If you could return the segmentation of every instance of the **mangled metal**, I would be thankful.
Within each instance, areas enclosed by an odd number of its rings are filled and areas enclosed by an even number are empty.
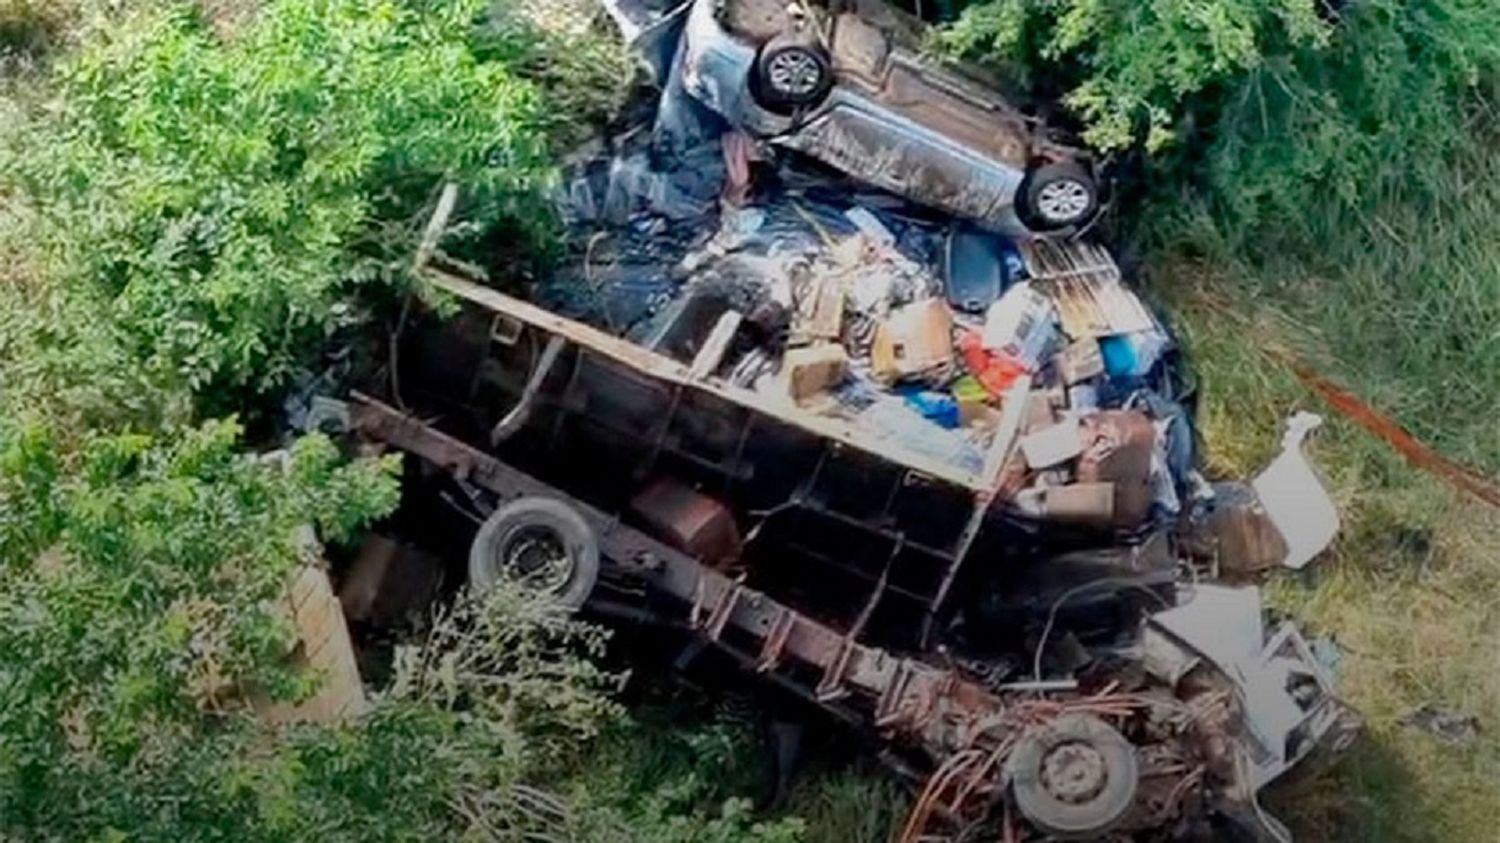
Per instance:
[[[790,124],[735,120],[745,82],[712,65],[742,47],[753,62],[787,43],[785,6],[728,3],[734,26],[769,34],[719,51],[694,45],[692,18],[717,17],[712,2],[661,10],[638,31],[680,22],[688,33],[666,73],[653,133],[634,132],[575,160],[557,202],[572,231],[570,261],[517,296],[443,251],[443,233],[462,204],[446,190],[414,264],[422,278],[462,303],[455,315],[415,314],[389,372],[336,414],[366,446],[399,449],[424,467],[414,474],[479,525],[467,559],[472,582],[518,576],[564,605],[607,618],[656,624],[692,638],[679,662],[708,647],[759,681],[797,696],[872,737],[922,785],[903,838],[990,828],[1006,838],[1096,839],[1109,834],[1214,835],[1230,824],[1258,838],[1285,839],[1256,803],[1256,791],[1319,748],[1337,748],[1350,731],[1326,670],[1293,626],[1266,637],[1259,598],[1182,576],[1216,553],[1211,498],[1195,468],[1191,407],[1172,337],[1127,284],[1106,248],[1084,240],[1005,239],[878,192],[852,191],[788,157],[772,175],[751,164],[744,131],[788,142]],[[864,13],[831,29],[834,71],[874,59],[840,47],[872,36]],[[754,103],[766,120],[808,120],[841,102],[837,77],[819,102],[781,114]],[[739,126],[715,125],[673,94],[673,78]],[[855,175],[933,206],[932,197],[853,171]],[[778,66],[791,90],[801,69],[789,58]],[[1317,550],[1289,527],[1283,545]]]

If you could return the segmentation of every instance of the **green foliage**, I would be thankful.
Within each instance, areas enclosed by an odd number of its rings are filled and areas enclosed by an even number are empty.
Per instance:
[[[601,727],[617,720],[622,711],[600,694],[617,686],[621,678],[599,667],[606,639],[599,628],[582,623],[563,610],[516,587],[494,589],[481,600],[466,594],[439,616],[420,646],[403,648],[397,655],[397,678],[390,694],[396,700],[448,710],[462,710],[478,727],[524,730],[526,745],[512,750],[523,751],[538,764],[556,768],[570,758],[578,740],[597,736]]]
[[[1022,70],[1033,80],[1061,80],[1066,102],[1085,121],[1087,141],[1108,152],[1139,144],[1157,157],[1147,168],[1152,195],[1150,234],[1184,240],[1183,234],[1228,242],[1232,252],[1274,254],[1292,245],[1315,251],[1326,238],[1366,227],[1377,203],[1407,200],[1440,202],[1452,158],[1491,141],[1493,93],[1500,64],[1500,6],[1485,0],[1379,0],[1342,4],[1336,16],[1315,0],[1215,0],[1137,3],[1126,0],[1062,0],[1046,3],[990,0],[971,6],[939,39],[948,51]]]
[[[577,808],[570,816],[570,839],[604,843],[657,843],[795,843],[805,838],[806,823],[796,817],[768,818],[757,816],[745,795],[761,785],[766,756],[745,722],[721,718],[706,718],[687,709],[679,702],[646,706],[634,713],[632,720],[606,732],[596,751],[576,773],[570,797]]]
[[[274,0],[226,33],[211,29],[192,3],[157,0],[123,6],[78,30],[79,47],[20,98],[0,100],[0,715],[0,839],[309,840],[523,839],[556,819],[531,807],[547,796],[524,787],[614,718],[607,677],[588,658],[599,650],[600,634],[512,594],[464,604],[434,624],[427,644],[403,657],[396,686],[356,723],[271,729],[250,716],[248,697],[297,698],[319,679],[288,670],[290,631],[280,608],[288,575],[307,555],[305,524],[327,541],[348,541],[396,504],[390,462],[346,462],[326,438],[305,438],[277,457],[246,456],[234,422],[200,422],[204,410],[237,409],[240,394],[273,388],[323,337],[358,318],[352,296],[365,286],[401,283],[413,235],[438,179],[463,179],[493,218],[516,217],[541,230],[535,197],[548,176],[536,89],[471,50],[476,1],[438,4],[403,0]]]
[[[810,778],[792,794],[790,809],[794,815],[804,818],[808,828],[807,843],[885,843],[906,819],[912,796],[884,772],[843,769],[829,772],[818,778]]]
[[[1042,3],[1025,0],[986,0],[968,8],[941,38],[950,51],[1007,65],[1030,57],[1046,63],[1049,69],[1071,66],[1082,70],[1065,101],[1089,124],[1085,139],[1101,150],[1123,149],[1142,137],[1148,150],[1158,151],[1168,144],[1184,99],[1260,65],[1266,57],[1289,47],[1322,45],[1329,30],[1317,15],[1318,0],[1208,0],[1201,2],[1135,2],[1131,0],[1058,0]]]
[[[0,421],[0,651],[0,805],[0,829],[86,828],[126,800],[152,797],[156,774],[179,763],[178,749],[200,737],[232,688],[256,686],[282,696],[305,688],[283,665],[291,633],[276,607],[291,571],[307,554],[304,524],[338,539],[394,506],[396,491],[389,462],[345,464],[326,438],[305,438],[278,460],[239,454],[238,429],[221,421],[159,435],[95,434],[81,443],[61,443],[50,429]]]
[[[548,106],[541,118],[556,150],[568,151],[617,115],[635,78],[636,61],[611,24],[606,23],[598,0],[507,0],[494,3],[478,34],[478,54],[489,60],[502,61],[540,89]]]
[[[1200,161],[1178,165],[1210,200],[1206,209],[1218,232],[1237,252],[1267,254],[1283,251],[1289,240],[1315,257],[1330,238],[1367,235],[1382,206],[1424,207],[1430,216],[1450,207],[1466,187],[1453,181],[1471,156],[1483,159],[1495,141],[1494,87],[1500,67],[1500,5],[1472,0],[1369,0],[1350,6],[1326,50],[1291,53],[1253,69],[1202,111],[1209,132],[1194,140],[1202,146]]]
[[[27,122],[6,131],[0,174],[24,203],[24,212],[12,212],[39,261],[74,288],[69,306],[109,314],[118,340],[155,383],[201,393],[211,386],[269,388],[281,382],[306,345],[349,322],[348,294],[362,284],[396,282],[422,206],[439,178],[462,179],[500,215],[537,219],[533,197],[547,177],[535,92],[500,64],[480,62],[467,41],[477,1],[434,5],[390,0],[283,0],[269,4],[229,42],[219,40],[190,5],[149,6],[85,37],[86,46],[59,71],[58,99]]]
[[[318,835],[320,829],[338,829],[342,839],[533,839],[559,830],[572,806],[524,782],[552,777],[561,760],[621,715],[607,696],[619,679],[596,666],[604,641],[603,633],[514,588],[501,586],[481,599],[466,595],[435,620],[424,641],[399,653],[396,680],[367,719],[347,727],[300,730],[282,750],[283,767],[257,759],[244,770],[255,784],[250,819],[274,839],[303,840]],[[233,781],[234,775],[215,771],[218,778]]]

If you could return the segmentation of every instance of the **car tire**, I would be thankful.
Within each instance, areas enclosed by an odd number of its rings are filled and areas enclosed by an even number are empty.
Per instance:
[[[1139,766],[1132,745],[1115,729],[1095,716],[1066,714],[1022,736],[1006,765],[1016,806],[1033,826],[1054,838],[1065,840],[1094,840],[1108,833],[1124,819],[1134,805],[1139,779]]]
[[[487,518],[474,538],[469,555],[469,579],[471,587],[481,592],[492,587],[502,579],[515,581],[544,595],[570,611],[582,607],[597,583],[601,565],[597,535],[576,508],[560,500],[542,497],[525,497],[503,505]]]
[[[1027,173],[1020,187],[1018,211],[1023,222],[1029,227],[1040,231],[1053,230],[1082,224],[1088,221],[1100,207],[1098,184],[1086,168],[1072,161],[1038,166]]]
[[[826,51],[815,39],[801,33],[785,33],[772,39],[762,47],[757,57],[751,92],[758,103],[771,110],[784,112],[811,107],[822,101],[833,87],[833,74],[831,61]]]

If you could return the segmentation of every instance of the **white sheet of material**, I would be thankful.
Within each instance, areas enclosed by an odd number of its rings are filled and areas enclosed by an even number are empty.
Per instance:
[[[1289,419],[1282,443],[1283,451],[1253,482],[1253,486],[1271,520],[1286,539],[1288,554],[1282,565],[1295,570],[1302,568],[1331,544],[1339,530],[1340,520],[1335,504],[1322,482],[1307,461],[1302,446],[1307,435],[1324,423],[1319,415],[1300,411]]]

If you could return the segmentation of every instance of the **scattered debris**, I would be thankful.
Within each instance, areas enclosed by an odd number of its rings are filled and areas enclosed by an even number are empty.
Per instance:
[[[1025,271],[1019,252],[1013,244],[989,233],[964,226],[955,226],[946,238],[943,259],[943,277],[949,302],[956,310],[976,315],[983,312],[1002,295],[1005,289],[1022,277]]]
[[[930,298],[900,307],[876,326],[871,349],[871,374],[877,381],[892,382],[917,378],[946,370],[952,361],[952,314],[942,300]]]
[[[1050,425],[1036,432],[1031,433],[1020,440],[1019,447],[1029,466],[1034,469],[1046,469],[1077,457],[1083,452],[1083,438],[1075,418],[1071,423],[1067,422]]]
[[[1080,383],[1096,379],[1105,373],[1105,363],[1100,343],[1091,339],[1081,339],[1071,344],[1062,352],[1057,364],[1064,383],[1071,387]]]
[[[1282,624],[1268,640],[1263,627],[1264,611],[1258,589],[1199,584],[1186,593],[1186,600],[1177,607],[1152,615],[1150,625],[1167,633],[1175,643],[1213,664],[1233,685],[1252,748],[1248,751],[1252,786],[1258,790],[1319,749],[1335,753],[1346,747],[1359,725],[1337,696],[1330,678],[1304,638],[1292,624]],[[1181,657],[1165,661],[1180,665]]]
[[[843,380],[848,364],[848,357],[843,347],[832,342],[818,345],[793,349],[787,352],[782,364],[785,372],[789,396],[800,405],[826,393],[832,386]]]
[[[1203,524],[1202,535],[1209,544],[1199,554],[1216,560],[1220,576],[1233,577],[1252,576],[1282,565],[1288,556],[1289,550],[1286,540],[1267,512],[1255,490],[1249,484],[1235,482],[1213,484],[1211,497],[1202,516]]]
[[[1330,545],[1338,532],[1340,523],[1336,506],[1303,454],[1302,445],[1307,435],[1322,424],[1322,418],[1302,411],[1288,420],[1281,453],[1253,482],[1254,489],[1267,514],[1284,539],[1288,549],[1283,565],[1292,569],[1300,569]]]
[[[1402,725],[1423,730],[1446,743],[1458,746],[1468,745],[1477,739],[1480,733],[1478,718],[1472,715],[1462,715],[1436,708],[1430,704],[1424,704],[1402,716],[1399,721]]]
[[[1036,371],[1046,357],[1055,339],[1055,306],[1049,298],[1033,289],[1028,282],[1019,282],[987,309],[982,336],[983,345],[989,351],[1011,355],[1029,371]]]
[[[520,296],[500,291],[440,248],[455,203],[439,207],[415,269],[463,304],[456,316],[417,315],[401,347],[402,410],[383,382],[354,397],[337,420],[366,448],[397,448],[419,463],[407,495],[464,493],[458,505],[479,528],[467,552],[472,583],[523,575],[564,607],[693,636],[678,663],[687,669],[705,647],[881,741],[925,780],[902,840],[989,821],[1067,839],[1170,832],[1210,840],[1227,823],[1256,839],[1287,839],[1256,801],[1257,790],[1318,750],[1339,750],[1355,729],[1319,653],[1288,623],[1267,631],[1259,593],[1210,581],[1308,562],[1337,531],[1336,511],[1299,450],[1310,419],[1293,418],[1282,455],[1250,486],[1210,486],[1196,471],[1192,407],[1174,338],[1126,282],[1108,249],[1076,233],[1098,207],[1090,171],[1068,150],[954,158],[964,144],[1036,142],[1029,124],[1007,135],[1008,106],[984,90],[990,139],[976,140],[951,92],[928,94],[940,78],[860,2],[833,17],[805,3],[605,0],[659,63],[679,23],[687,46],[664,61],[655,117],[573,156],[556,203],[572,231],[568,261]],[[364,583],[388,580],[373,549],[345,584],[352,616],[379,615]],[[901,91],[926,114],[895,113],[885,125],[860,123],[852,102],[890,105]],[[794,154],[796,149],[898,196],[853,184]],[[925,140],[882,156],[919,125]],[[882,73],[860,90],[860,67]]]

